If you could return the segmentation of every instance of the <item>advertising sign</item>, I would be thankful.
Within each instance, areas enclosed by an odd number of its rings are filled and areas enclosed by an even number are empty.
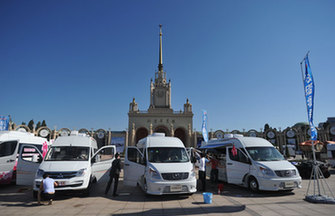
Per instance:
[[[7,131],[9,126],[9,116],[0,116],[0,131]]]
[[[115,145],[116,149],[116,152],[122,153],[124,151],[125,143],[125,137],[112,137],[111,141],[111,145]]]

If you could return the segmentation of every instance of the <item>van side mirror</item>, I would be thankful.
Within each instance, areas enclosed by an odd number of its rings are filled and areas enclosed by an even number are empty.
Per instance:
[[[140,159],[140,164],[145,165],[147,164],[146,160],[142,157]]]

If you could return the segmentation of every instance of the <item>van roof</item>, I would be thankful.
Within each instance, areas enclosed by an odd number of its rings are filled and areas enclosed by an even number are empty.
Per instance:
[[[201,147],[202,148],[214,148],[233,144],[238,145],[243,145],[244,147],[269,146],[273,146],[270,142],[265,139],[257,137],[234,137],[232,138],[227,138],[214,140],[210,140],[207,144]]]
[[[85,146],[89,147],[92,146],[96,148],[97,146],[96,140],[91,137],[85,136],[65,136],[63,137],[58,137],[54,142],[52,145],[53,146]]]
[[[140,148],[145,146],[143,145],[146,145],[146,147],[184,147],[184,145],[181,140],[175,137],[171,137],[155,136],[148,136],[148,137],[141,139],[136,146]]]
[[[47,139],[40,137],[36,136],[35,137],[33,133],[24,132],[16,131],[0,131],[0,141],[13,140],[19,140],[20,143],[35,144],[42,144],[47,141]]]

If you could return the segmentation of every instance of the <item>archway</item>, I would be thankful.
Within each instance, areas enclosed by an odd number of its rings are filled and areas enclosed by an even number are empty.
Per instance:
[[[185,147],[186,145],[186,133],[184,129],[182,128],[177,128],[174,133],[174,136],[180,139],[184,144]]]
[[[162,126],[157,126],[154,131],[156,133],[165,133],[165,136],[170,136],[171,135],[167,127],[160,125]]]
[[[141,139],[147,137],[148,135],[148,130],[146,128],[142,127],[140,128],[136,131],[136,138],[135,142],[136,140],[135,144]]]

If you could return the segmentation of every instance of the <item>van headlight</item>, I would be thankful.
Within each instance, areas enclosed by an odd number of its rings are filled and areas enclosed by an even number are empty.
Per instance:
[[[154,170],[153,168],[149,167],[149,176],[150,174],[151,178],[156,179],[161,179],[160,174],[159,175],[158,171]]]
[[[192,169],[190,173],[190,177],[192,178],[196,178],[196,176],[195,169]]]
[[[76,176],[79,177],[84,176],[86,173],[87,168],[82,168],[84,169],[81,169],[77,172]]]
[[[44,170],[40,169],[38,169],[36,175],[37,178],[39,178],[43,177],[44,173]]]
[[[259,168],[262,174],[266,176],[275,176],[274,172],[271,170],[271,169],[260,166],[259,167]]]

